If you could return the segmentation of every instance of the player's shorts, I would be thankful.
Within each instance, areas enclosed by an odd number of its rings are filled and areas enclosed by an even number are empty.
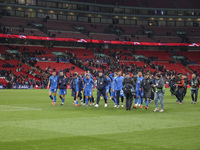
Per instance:
[[[59,95],[66,95],[67,94],[67,90],[65,89],[60,89],[59,91]]]
[[[149,98],[147,99],[151,99],[151,91],[149,91],[143,94],[145,95],[143,96],[145,99]]]
[[[84,93],[85,96],[92,96],[92,90],[85,90]]]
[[[137,92],[136,90],[137,94],[136,92],[136,97],[140,97],[138,96],[143,97],[143,91],[138,90]]]
[[[76,88],[75,92],[77,92],[75,93],[79,92],[79,88]]]
[[[50,90],[53,94],[53,92],[57,92],[57,89],[50,88]]]
[[[107,89],[106,87],[106,93],[109,93],[109,88]]]
[[[112,89],[111,96],[112,97],[116,97],[116,92],[112,92],[114,91]]]
[[[120,92],[120,96],[124,96],[124,93],[122,89]]]

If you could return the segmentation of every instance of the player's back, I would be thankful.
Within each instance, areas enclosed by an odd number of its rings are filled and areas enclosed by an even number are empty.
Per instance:
[[[90,89],[92,89],[92,86],[94,82],[93,81],[90,77],[89,79],[84,80],[85,84],[85,90]]]
[[[108,86],[106,87],[110,87],[111,85],[111,79],[108,77],[107,76]]]
[[[144,78],[145,77],[137,77],[136,88],[136,90],[139,90],[140,85],[142,81]]]
[[[121,76],[116,76],[118,77],[114,78],[114,85],[113,85],[116,91],[117,90],[122,90],[123,86],[122,81],[123,81],[123,77]]]

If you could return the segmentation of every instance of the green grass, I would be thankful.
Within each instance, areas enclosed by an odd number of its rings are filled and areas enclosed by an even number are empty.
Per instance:
[[[98,149],[107,150],[114,150],[118,149],[123,150],[148,150],[174,149],[185,150],[200,150],[200,104],[191,104],[190,89],[189,89],[182,105],[179,105],[175,102],[176,98],[170,96],[168,88],[164,97],[165,107],[165,112],[161,113],[159,112],[153,113],[154,103],[150,103],[150,110],[140,109],[132,109],[132,111],[127,111],[123,108],[117,109],[112,106],[114,106],[113,102],[109,99],[108,108],[104,108],[103,100],[100,101],[100,106],[99,108],[80,106],[76,108],[72,105],[73,99],[69,90],[64,107],[60,105],[60,100],[57,95],[57,105],[52,107],[50,99],[48,96],[48,90],[0,90],[0,150],[53,150],[58,149],[69,150],[73,149],[80,150],[94,150]]]

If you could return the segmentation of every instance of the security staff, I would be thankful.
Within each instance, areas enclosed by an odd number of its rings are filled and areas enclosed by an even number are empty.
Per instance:
[[[130,78],[130,77],[129,73],[126,73],[126,75],[122,82],[123,86],[123,90],[126,98],[126,110],[131,110],[131,108],[134,94],[136,97],[136,93],[133,91],[136,91],[132,88],[136,86],[135,82],[133,78]]]
[[[164,79],[160,76],[162,75],[158,73],[156,76],[156,79],[157,81],[155,85],[151,85],[155,88],[155,95],[154,99],[155,103],[155,107],[156,107],[154,111],[155,112],[159,111],[158,103],[158,99],[159,99],[161,104],[161,108],[160,112],[163,112],[164,110],[164,102],[163,98],[164,94],[164,88],[165,84]]]
[[[95,107],[99,107],[100,96],[103,95],[105,102],[104,108],[105,107],[107,107],[107,102],[106,91],[106,87],[108,84],[108,82],[106,78],[100,70],[99,72],[99,77],[97,79],[97,102],[95,106]]]
[[[145,75],[145,79],[143,79],[140,85],[140,86],[139,90],[142,91],[144,91],[144,96],[146,104],[145,109],[149,109],[149,101],[151,97],[152,88],[153,80],[149,78],[149,73],[146,73]]]
[[[179,102],[179,104],[182,104],[183,99],[184,85],[185,82],[183,76],[182,78],[182,74],[179,74],[178,76],[178,80],[176,84],[175,84],[178,88],[175,94],[175,95],[177,98]]]
[[[191,87],[191,91],[192,103],[191,104],[193,104],[193,103],[196,104],[197,102],[198,92],[200,81],[199,83],[198,77],[194,74],[193,73],[192,78],[190,83]],[[194,97],[195,94],[195,99]]]

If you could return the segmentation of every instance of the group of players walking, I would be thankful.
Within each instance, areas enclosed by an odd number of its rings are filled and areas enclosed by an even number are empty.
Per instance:
[[[133,99],[135,97],[135,103],[133,109],[138,107],[143,108],[143,98],[145,101],[145,109],[149,109],[149,104],[151,100],[155,101],[155,108],[154,112],[158,111],[163,112],[164,110],[164,101],[163,99],[165,91],[165,80],[160,73],[156,74],[155,78],[151,76],[148,72],[144,75],[139,71],[137,77],[133,77],[131,78],[129,73],[124,74],[124,76],[121,76],[121,71],[116,71],[115,73],[107,74],[108,73],[103,74],[100,70],[95,84],[92,76],[88,70],[84,77],[78,75],[77,71],[73,74],[73,78],[70,85],[71,92],[74,99],[74,103],[73,103],[75,107],[79,106],[79,97],[81,101],[82,105],[88,106],[89,105],[93,105],[96,107],[99,107],[100,98],[103,97],[105,103],[104,107],[107,107],[108,99],[110,93],[110,97],[114,103],[114,107],[120,108],[120,98],[121,100],[121,107],[123,107],[124,98],[126,98],[126,110],[131,110]],[[65,100],[65,95],[67,94],[67,90],[68,78],[64,75],[61,70],[58,77],[54,71],[49,79],[49,82],[47,88],[51,85],[49,92],[49,96],[52,101],[52,105],[56,105],[56,95],[58,86],[59,84],[59,96],[62,101],[61,105],[63,105]],[[183,91],[184,82],[180,76],[180,78],[172,85],[177,87],[175,94],[178,99],[180,105],[181,104],[184,96],[182,91]],[[191,82],[192,97],[193,101],[192,103],[196,103],[197,99],[199,83],[197,77],[193,74]],[[96,85],[97,91],[97,100],[95,106],[94,101],[93,92]],[[161,108],[159,111],[158,100],[161,104]],[[195,99],[194,95],[195,93]]]

